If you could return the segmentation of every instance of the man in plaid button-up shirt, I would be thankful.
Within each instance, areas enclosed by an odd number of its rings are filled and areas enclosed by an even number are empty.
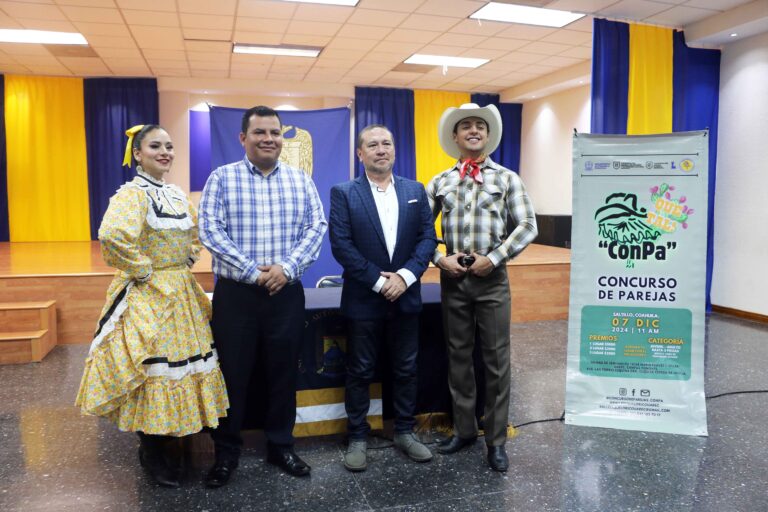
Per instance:
[[[510,296],[505,262],[523,250],[537,235],[535,215],[531,202],[518,175],[492,161],[487,155],[494,151],[501,139],[501,120],[497,109],[492,105],[483,108],[468,103],[458,108],[450,108],[442,116],[439,127],[440,142],[445,152],[459,159],[456,165],[434,177],[426,188],[435,219],[442,212],[442,232],[448,254],[436,250],[433,261],[441,270],[442,303],[449,362],[449,384],[454,404],[454,435],[437,449],[450,455],[475,442],[478,432],[475,411],[476,390],[472,356],[477,326],[486,376],[484,427],[490,468],[502,472],[508,470],[508,460],[504,446],[507,435],[510,383]]]
[[[213,433],[216,461],[204,480],[208,487],[220,487],[226,484],[237,467],[242,443],[240,431],[246,412],[246,405],[257,398],[248,395],[251,377],[259,378],[265,388],[262,395],[266,403],[264,430],[268,449],[267,461],[295,476],[307,476],[311,469],[293,450],[292,431],[295,423],[298,356],[304,326],[304,294],[300,279],[305,269],[317,259],[327,225],[317,191],[310,177],[300,170],[279,162],[283,142],[282,127],[278,114],[268,107],[260,106],[245,111],[242,121],[240,140],[246,152],[244,160],[220,167],[211,174],[202,194],[199,219],[200,239],[213,256],[213,270],[217,277],[213,303],[212,329],[230,402],[228,413]]]

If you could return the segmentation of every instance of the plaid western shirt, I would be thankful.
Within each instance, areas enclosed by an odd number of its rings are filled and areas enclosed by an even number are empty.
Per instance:
[[[199,228],[201,242],[213,255],[213,271],[217,276],[253,284],[260,274],[256,266],[280,264],[290,282],[299,279],[308,266],[317,259],[327,224],[314,182],[302,171],[280,162],[266,177],[245,158],[241,161],[221,166],[212,172],[203,190],[199,211]]]
[[[488,257],[495,266],[517,255],[535,238],[538,232],[532,204],[518,175],[487,158],[481,165],[483,183],[479,184],[469,177],[460,178],[459,162],[453,167],[435,176],[426,187],[428,199],[435,219],[442,212],[441,228],[448,254],[477,252]],[[445,254],[436,249],[433,259],[434,264]]]

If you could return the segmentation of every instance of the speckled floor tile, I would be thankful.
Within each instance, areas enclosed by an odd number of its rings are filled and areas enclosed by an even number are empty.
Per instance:
[[[768,444],[764,426],[768,423],[768,394],[727,395],[707,400],[709,438],[569,426],[557,421],[527,424],[506,444],[512,467],[506,475],[488,469],[483,440],[465,451],[451,456],[436,455],[430,463],[416,464],[382,441],[372,439],[367,472],[352,474],[343,469],[341,435],[298,440],[296,450],[313,468],[310,478],[294,478],[265,463],[263,440],[258,433],[249,436],[241,464],[229,485],[216,491],[203,488],[202,479],[213,459],[207,434],[199,434],[185,444],[189,467],[181,489],[171,490],[154,487],[137,462],[137,436],[120,432],[105,420],[80,416],[73,404],[88,346],[59,346],[40,364],[0,366],[0,511],[88,512],[93,510],[165,512],[182,511],[382,511],[559,511],[572,512],[611,511],[768,512]],[[514,424],[561,417],[564,404],[567,322],[512,324],[512,375],[510,421]],[[713,313],[707,321],[706,394],[768,389],[768,326]]]

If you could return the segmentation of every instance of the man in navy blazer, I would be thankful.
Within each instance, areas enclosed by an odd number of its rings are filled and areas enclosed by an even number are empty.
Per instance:
[[[418,315],[422,308],[419,279],[427,267],[436,247],[436,237],[432,215],[423,184],[393,175],[395,148],[391,132],[384,125],[369,125],[358,134],[356,151],[365,168],[365,174],[353,180],[332,187],[329,232],[333,255],[343,268],[342,312],[349,320],[345,404],[348,420],[349,446],[343,463],[349,471],[364,471],[367,466],[367,437],[370,427],[366,419],[370,404],[369,389],[383,343],[388,347],[393,377],[393,402],[395,414],[395,445],[414,461],[423,462],[431,460],[432,454],[416,437],[413,431],[417,389]]]

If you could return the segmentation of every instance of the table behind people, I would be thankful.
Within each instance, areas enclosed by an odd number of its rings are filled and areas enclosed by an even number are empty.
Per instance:
[[[341,288],[306,288],[305,292],[306,298],[304,341],[300,351],[298,391],[328,389],[338,389],[343,391],[345,379],[344,365],[335,356],[334,343],[340,340],[346,344],[346,324],[340,312]],[[419,336],[417,414],[450,413],[450,396],[447,385],[447,359],[443,335],[439,284],[423,284],[421,290],[423,307],[421,315]],[[393,417],[391,399],[391,376],[385,364],[387,353],[378,364],[377,381],[382,383],[383,412],[384,420]],[[263,401],[257,398],[248,408],[249,412],[245,420],[244,429],[258,429],[263,425]],[[301,428],[308,434],[327,433],[324,429],[313,429],[310,425]],[[258,376],[249,383],[254,392],[263,384]],[[344,433],[346,424],[342,420],[333,432]],[[258,392],[249,395],[259,397]]]

